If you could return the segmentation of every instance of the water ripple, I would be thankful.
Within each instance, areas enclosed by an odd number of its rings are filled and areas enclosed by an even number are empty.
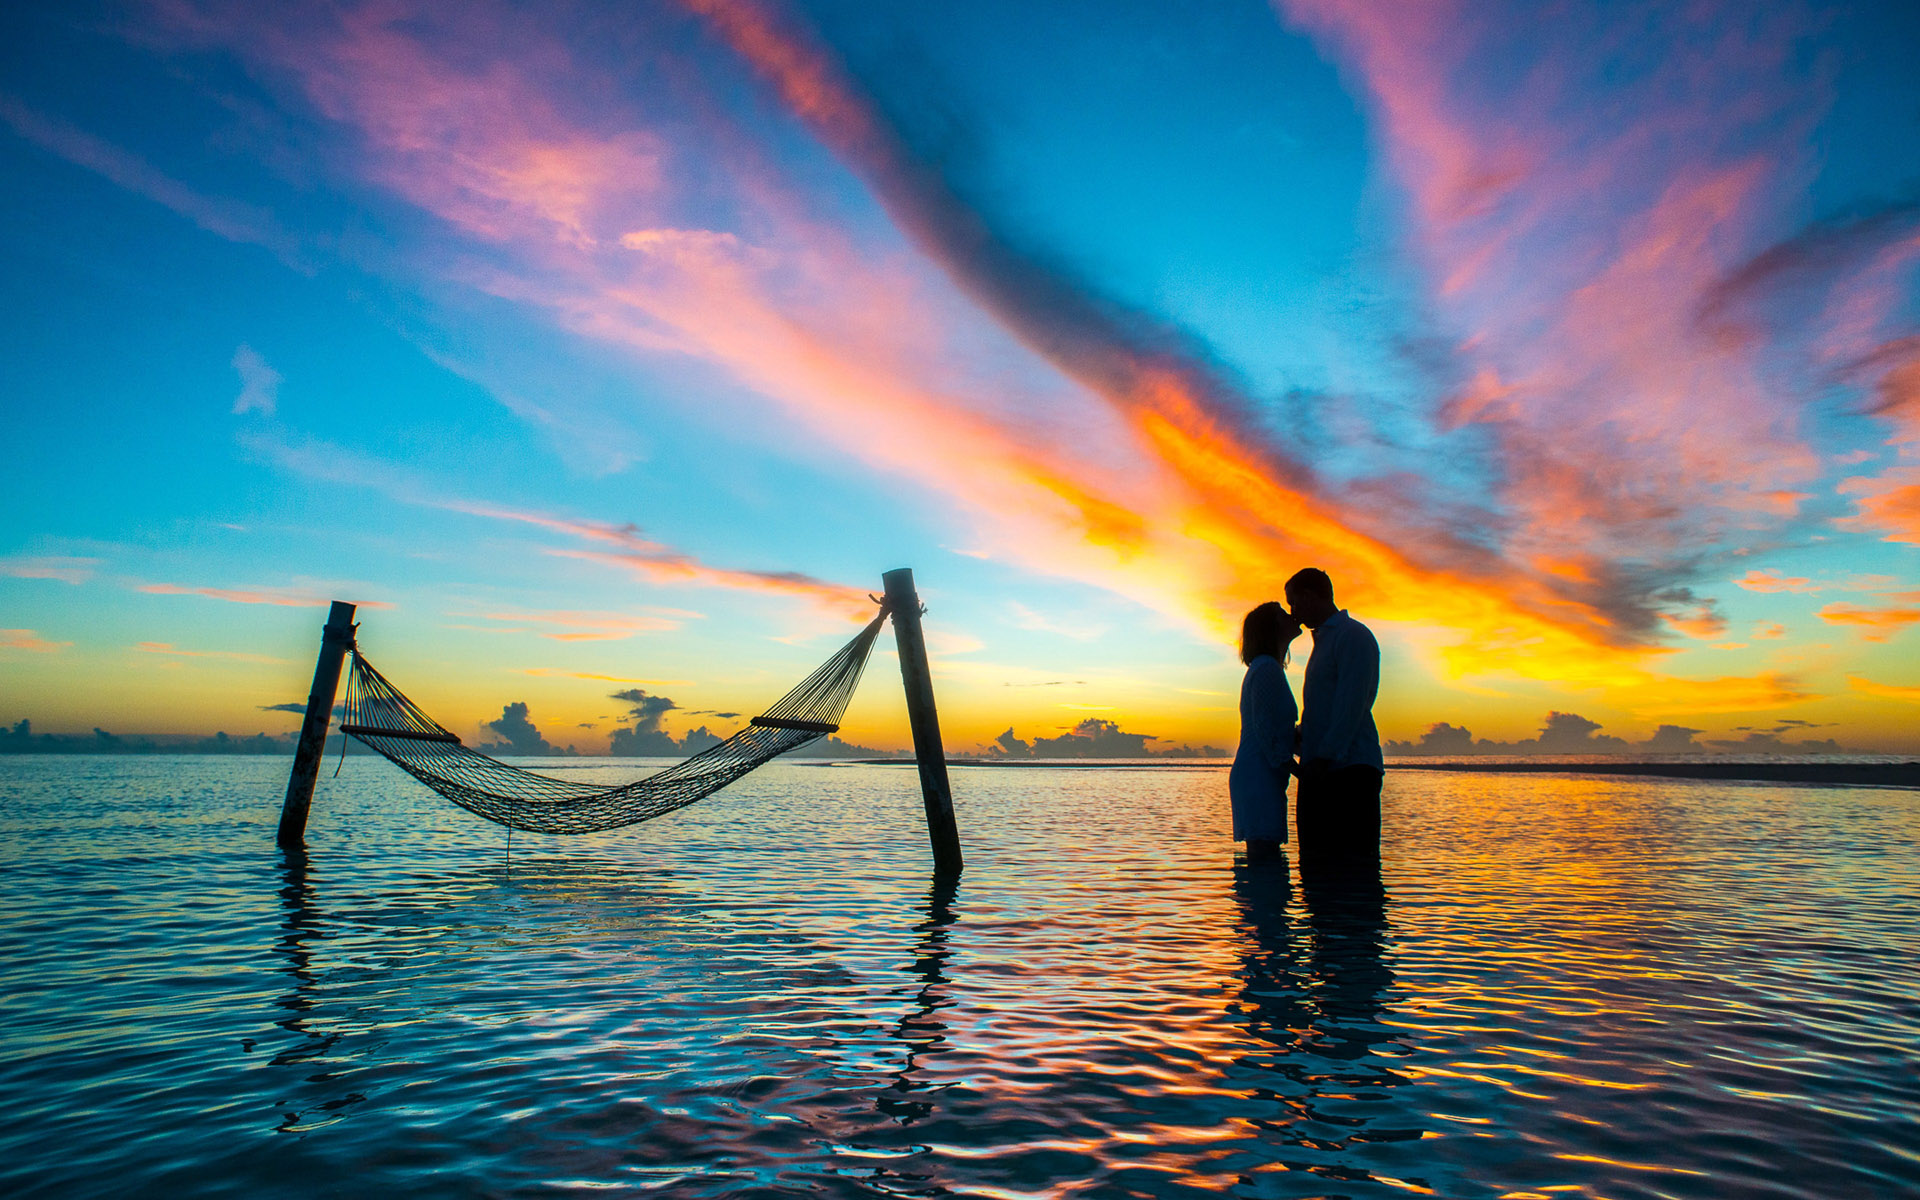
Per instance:
[[[270,847],[284,764],[270,759],[0,759],[0,1188],[17,1195],[601,1194],[1057,1197],[1145,1195],[1547,1197],[1881,1196],[1920,1191],[1920,1005],[1910,966],[1920,948],[1920,798],[1901,792],[1407,772],[1388,781],[1385,866],[1378,879],[1305,879],[1287,864],[1236,863],[1226,836],[1223,771],[955,771],[970,869],[958,887],[930,886],[912,772],[777,764],[713,800],[641,829],[574,840],[503,836],[371,759],[352,759],[317,799],[309,857],[285,859]]]

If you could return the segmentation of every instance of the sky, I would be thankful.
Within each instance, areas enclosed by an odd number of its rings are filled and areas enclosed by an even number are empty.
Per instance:
[[[448,727],[475,736],[514,703],[551,743],[597,753],[636,711],[670,733],[729,728],[774,700],[860,627],[885,569],[916,570],[947,744],[960,750],[1107,721],[1169,745],[1234,744],[1239,616],[1312,564],[1383,644],[1382,735],[1414,740],[1434,725],[1513,742],[1568,714],[1632,742],[1675,724],[1711,740],[1791,733],[1875,753],[1920,753],[1920,37],[1920,13],[1905,3],[1120,3],[315,3],[9,4],[0,15],[0,430],[0,721],[51,731],[272,734],[295,728],[328,599],[360,603],[362,651]],[[910,744],[886,641],[845,721],[850,742]]]

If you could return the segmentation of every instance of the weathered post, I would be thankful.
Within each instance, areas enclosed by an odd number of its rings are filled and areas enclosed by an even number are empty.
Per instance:
[[[355,605],[334,600],[326,624],[283,807],[277,841],[284,850],[301,849],[311,801],[325,745],[345,652],[353,645]]]
[[[920,618],[921,608],[910,568],[900,568],[883,574],[885,597],[895,634],[936,874],[957,875],[964,866]]]

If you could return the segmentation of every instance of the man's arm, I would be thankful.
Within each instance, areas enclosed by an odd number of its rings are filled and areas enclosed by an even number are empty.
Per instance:
[[[1366,627],[1353,623],[1343,630],[1338,651],[1334,692],[1327,714],[1326,734],[1320,750],[1331,755],[1346,754],[1376,698],[1379,684],[1380,656],[1377,641]]]

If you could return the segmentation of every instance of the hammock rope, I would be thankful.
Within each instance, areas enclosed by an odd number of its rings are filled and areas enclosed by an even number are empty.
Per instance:
[[[354,649],[341,729],[453,803],[510,829],[559,834],[598,832],[649,820],[703,799],[776,757],[835,732],[861,676],[887,611],[884,607],[862,631],[784,697],[733,736],[673,766],[638,781],[610,787],[545,776],[507,764],[463,745],[459,737],[431,718]]]

